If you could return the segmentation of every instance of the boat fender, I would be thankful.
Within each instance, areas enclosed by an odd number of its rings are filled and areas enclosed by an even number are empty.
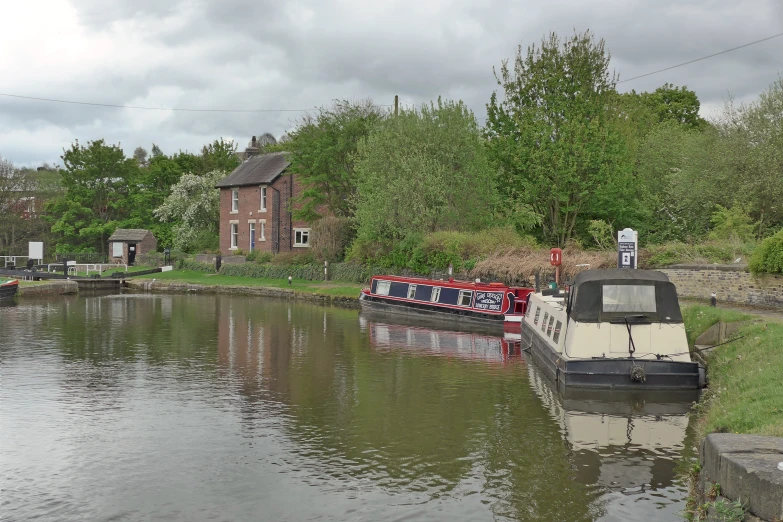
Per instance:
[[[699,365],[698,369],[699,381],[699,388],[703,388],[706,387],[707,382],[706,375],[706,368],[700,364]]]
[[[646,375],[643,367],[639,365],[635,364],[630,367],[630,377],[633,382],[637,382],[644,383],[646,380]]]

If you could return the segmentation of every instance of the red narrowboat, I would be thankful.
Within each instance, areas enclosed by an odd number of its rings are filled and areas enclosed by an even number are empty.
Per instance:
[[[497,325],[507,331],[516,333],[520,331],[528,296],[534,290],[529,288],[512,287],[496,282],[489,283],[452,280],[437,280],[421,278],[385,275],[372,276],[370,287],[363,290],[360,295],[360,302],[362,307],[369,310],[420,316],[428,315],[460,322],[466,321]]]
[[[18,290],[18,280],[8,280],[0,279],[0,300],[9,300],[13,298],[16,294]]]

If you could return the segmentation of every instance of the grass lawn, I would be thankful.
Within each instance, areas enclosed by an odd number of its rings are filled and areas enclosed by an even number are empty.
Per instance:
[[[744,327],[738,332],[736,341],[718,347],[707,354],[709,386],[696,409],[699,416],[697,424],[697,441],[712,432],[747,433],[783,437],[783,322],[762,319],[757,323]],[[686,329],[690,340],[720,319],[728,322],[750,318],[747,314],[701,305],[684,308]]]
[[[175,270],[137,277],[140,279],[153,279],[196,284],[213,285],[255,286],[275,288],[292,288],[294,291],[341,297],[358,297],[360,290],[366,285],[362,285],[340,282],[324,282],[294,279],[291,286],[289,287],[287,279],[276,279],[230,276],[183,270]]]

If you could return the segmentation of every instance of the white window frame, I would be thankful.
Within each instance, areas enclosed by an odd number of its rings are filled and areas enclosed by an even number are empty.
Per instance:
[[[433,287],[432,290],[430,302],[439,302],[440,295],[441,291],[441,287]]]
[[[248,252],[252,252],[253,250],[254,238],[256,230],[256,226],[255,221],[249,221],[248,225],[249,225],[248,251]]]
[[[124,253],[124,249],[123,245],[125,245],[121,242],[113,242],[113,245],[112,256],[116,258],[119,258],[123,257]]]
[[[473,292],[470,290],[460,290],[459,293],[457,305],[460,306],[466,307],[470,307],[472,304],[473,296]],[[463,296],[469,296],[469,300],[468,304],[462,304]]]
[[[230,228],[229,232],[230,236],[230,250],[237,250],[238,248],[239,222],[230,222]]]
[[[376,295],[389,295],[391,283],[390,281],[386,281],[378,280],[376,286]]]
[[[265,230],[266,220],[259,220],[259,234],[260,232],[259,240],[262,241],[266,241],[265,232]]]
[[[264,185],[260,187],[260,211],[262,212],[266,212],[267,210],[267,187],[268,186]]]
[[[236,215],[239,211],[239,188],[231,188],[231,213]]]
[[[417,286],[416,284],[409,284],[407,296],[408,299],[415,299],[415,295]]]
[[[294,238],[294,242],[293,246],[299,248],[310,248],[309,238],[310,240],[310,228],[294,228],[293,231]],[[304,238],[304,234],[307,234],[307,243],[300,242],[302,241],[297,242],[297,233],[300,233],[300,238]]]

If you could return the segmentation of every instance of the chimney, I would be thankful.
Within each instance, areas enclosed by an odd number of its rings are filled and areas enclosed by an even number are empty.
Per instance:
[[[252,136],[251,142],[250,146],[245,149],[245,160],[253,156],[258,155],[258,142],[256,136]]]

